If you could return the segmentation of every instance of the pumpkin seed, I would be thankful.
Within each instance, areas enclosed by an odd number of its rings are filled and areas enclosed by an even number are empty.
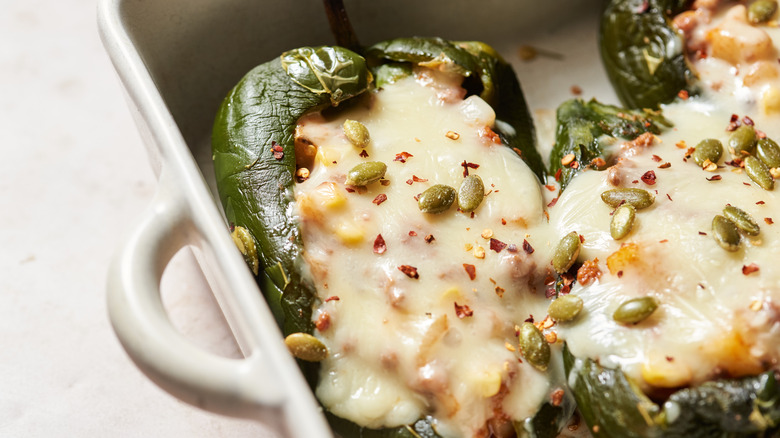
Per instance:
[[[354,145],[361,148],[367,147],[370,141],[369,131],[365,125],[358,121],[348,119],[342,124],[343,131],[348,140]]]
[[[477,175],[468,175],[461,184],[458,190],[458,204],[461,210],[465,212],[470,212],[476,209],[480,205],[484,198],[484,184],[481,178]]]
[[[723,151],[723,145],[718,139],[705,139],[698,143],[692,156],[694,160],[699,166],[703,166],[706,161],[708,160],[713,163],[717,163],[721,158]]]
[[[745,170],[750,179],[752,180],[761,187],[766,190],[772,190],[774,185],[774,180],[769,168],[764,162],[751,155],[746,157],[743,161]]]
[[[518,338],[520,347],[522,354],[526,361],[536,368],[542,371],[546,370],[550,360],[550,348],[542,332],[532,323],[528,322],[524,322],[520,328],[520,332]]]
[[[437,184],[425,190],[420,196],[418,200],[418,206],[421,211],[425,213],[437,214],[448,210],[454,202],[457,195],[455,189],[449,186],[441,184]]]
[[[748,154],[751,154],[755,149],[757,142],[757,136],[754,128],[749,125],[742,125],[732,133],[729,139],[729,146],[733,151],[735,157],[740,158],[744,157],[743,151]]]
[[[255,240],[249,231],[245,228],[241,226],[235,226],[231,234],[233,241],[243,256],[245,261],[250,268],[254,275],[258,275],[259,271],[259,259]]]
[[[735,223],[726,217],[717,214],[713,219],[712,224],[712,229],[713,235],[718,244],[724,249],[728,251],[738,251],[741,238],[737,227]]]
[[[567,272],[575,262],[579,254],[581,242],[577,232],[570,232],[561,239],[555,249],[553,254],[552,261],[553,266],[556,272],[560,274]]]
[[[572,321],[581,311],[583,307],[583,301],[579,296],[570,294],[560,296],[551,303],[548,308],[548,315],[554,320],[560,322]]]
[[[293,333],[287,336],[284,341],[293,356],[299,359],[310,362],[318,362],[324,360],[328,355],[327,347],[318,339],[312,335],[300,332],[298,333]]]
[[[771,19],[777,10],[779,4],[774,0],[756,0],[748,8],[748,20],[753,24],[765,23]]]
[[[613,319],[619,323],[628,324],[636,324],[648,318],[657,309],[658,304],[654,297],[646,296],[628,300],[623,303],[617,308],[613,314]]]
[[[623,204],[628,204],[639,210],[646,208],[653,204],[654,200],[654,196],[649,192],[645,190],[637,188],[619,188],[605,191],[601,195],[601,199],[608,205],[614,208],[616,208]]]
[[[780,148],[776,142],[769,138],[759,139],[757,146],[757,155],[768,167],[773,168],[780,167]]]
[[[614,240],[619,240],[627,236],[630,232],[633,226],[635,219],[636,210],[631,204],[624,204],[617,208],[613,214],[610,225],[610,233]]]
[[[360,163],[348,172],[345,183],[348,185],[360,186],[364,186],[383,178],[387,170],[386,164],[376,161]]]
[[[750,215],[744,211],[736,207],[728,205],[723,210],[723,215],[730,220],[744,233],[751,236],[757,236],[760,232],[760,227]]]

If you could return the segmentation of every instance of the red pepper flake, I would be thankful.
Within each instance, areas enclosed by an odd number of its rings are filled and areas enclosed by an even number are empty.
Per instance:
[[[535,319],[534,319],[533,315],[529,315],[529,317],[528,318],[523,321],[525,322],[534,323]],[[519,336],[519,332],[515,331],[517,332],[516,336]]]
[[[418,279],[419,275],[417,271],[417,268],[409,265],[402,265],[398,267],[398,271],[399,270],[404,273],[407,277],[414,279]]]
[[[618,278],[622,278],[623,275],[623,271],[621,270],[617,272],[617,276]]]
[[[669,200],[673,202],[673,200],[669,194],[667,193],[666,195]]]
[[[340,299],[339,297],[334,295],[335,296],[331,296],[325,299],[325,302],[335,301],[339,301]]]
[[[499,298],[503,298],[503,297],[505,290],[505,289],[499,286],[495,286],[495,291]]]
[[[751,187],[751,184],[746,182],[743,182],[743,185],[750,187]]]
[[[461,165],[464,169],[463,174],[464,178],[468,176],[469,174],[468,168],[474,169],[476,169],[480,167],[479,165],[474,163],[470,163],[465,160],[461,163]]]
[[[582,265],[577,271],[576,278],[581,285],[586,286],[590,284],[601,277],[602,273],[598,265],[598,257],[593,260],[586,260]]]
[[[359,156],[363,158],[368,158],[369,156],[369,155],[365,149],[364,149],[360,152]]]
[[[660,241],[658,242],[660,243],[668,243],[668,239],[664,239]]]
[[[671,163],[669,161],[658,166],[659,169],[664,169],[669,168],[671,167]]]
[[[707,233],[705,232],[699,231],[698,234],[703,236],[707,236]]]
[[[412,237],[418,236],[416,235],[418,234],[414,231],[413,230],[409,231],[408,235]]]
[[[386,251],[387,247],[386,248],[386,243],[381,234],[378,234],[374,242],[373,247],[373,252],[376,254],[382,254]]]
[[[499,253],[504,249],[506,248],[507,244],[498,240],[494,238],[490,238],[490,249],[498,253]]]
[[[593,167],[600,169],[606,166],[606,162],[603,158],[599,157],[595,157],[597,158],[592,159],[590,165]]]
[[[513,147],[512,149],[516,152],[518,156],[522,156],[522,152],[519,148]]]
[[[759,267],[756,263],[752,263],[749,265],[743,265],[742,270],[743,275],[747,275],[746,276],[759,271]]]
[[[284,151],[283,147],[274,141],[272,141],[272,144],[271,151],[273,155],[276,160],[282,160],[284,157]]]
[[[634,180],[633,179],[632,184],[638,184],[639,180]]]
[[[774,223],[772,218],[768,217],[765,217],[764,220],[768,225],[772,225]]]
[[[469,264],[463,264],[463,266],[471,281],[475,280],[476,276],[476,270],[475,265]]]
[[[679,98],[683,100],[687,100],[689,97],[689,92],[686,90],[680,90],[677,95]]]
[[[650,185],[655,185],[656,181],[656,176],[654,171],[652,170],[648,170],[650,171],[645,172],[641,178],[641,179],[645,184]]]
[[[350,187],[345,187],[345,190],[349,193],[354,193],[356,190],[354,188]]]
[[[544,186],[547,190],[552,192],[556,190],[556,186],[554,185],[546,185]]]
[[[503,218],[501,218],[501,223],[502,225],[506,225],[507,223],[507,221]]]
[[[756,202],[756,205],[763,205],[766,203],[763,201],[760,201]]]
[[[742,118],[742,122],[746,125],[750,126],[754,126],[754,122],[749,116],[745,116]]]
[[[327,330],[330,326],[330,317],[329,313],[325,312],[322,312],[315,323],[315,326],[318,331],[323,332]]]
[[[535,251],[534,249],[526,239],[524,239],[523,244],[523,249],[526,253],[530,255],[531,254]]]
[[[481,138],[485,138],[492,142],[496,144],[501,144],[501,140],[500,136],[496,133],[489,127],[486,126],[480,129],[478,133]]]
[[[554,176],[556,182],[560,181],[561,176],[562,172],[562,168],[558,168]]]
[[[460,306],[456,301],[454,304],[456,314],[459,319],[462,319],[466,317],[470,317],[473,315],[473,311],[466,305]]]
[[[379,205],[387,200],[387,196],[384,194],[380,194],[376,196],[372,202],[377,205]]]
[[[574,161],[568,166],[573,169],[578,169],[579,167],[579,162],[575,161]]]
[[[585,242],[585,238],[584,236],[580,234],[579,237],[580,242],[584,244]]]
[[[424,240],[426,243],[430,243],[434,241],[435,239],[435,237],[431,234],[425,236]]]
[[[551,208],[557,204],[558,198],[556,197],[552,199],[550,203],[547,204],[547,207],[550,208]]]
[[[409,185],[412,185],[413,184],[413,180],[412,179],[408,179],[407,181],[406,179],[406,183]]]
[[[401,163],[405,163],[408,158],[413,157],[413,155],[409,153],[404,151],[395,155],[395,157],[393,161],[400,161]]]
[[[582,94],[582,88],[577,85],[573,85],[570,87],[570,91],[573,95],[578,96]]]
[[[719,181],[723,178],[722,177],[721,175],[714,175],[710,178],[706,178],[707,181]]]
[[[564,393],[563,389],[557,389],[551,393],[551,402],[552,406],[558,407],[562,404]]]
[[[419,201],[419,199],[421,195],[421,193],[419,193],[413,197],[416,200],[414,201]]]
[[[659,156],[654,154],[653,156],[652,154],[652,160],[656,162],[661,162],[662,160],[663,159]]]

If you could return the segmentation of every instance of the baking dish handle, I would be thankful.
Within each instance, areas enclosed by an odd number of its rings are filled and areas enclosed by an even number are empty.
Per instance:
[[[268,362],[261,361],[261,354],[252,354],[242,359],[233,359],[217,356],[198,348],[175,329],[168,317],[161,299],[160,281],[165,268],[175,253],[198,237],[200,232],[190,216],[184,200],[163,171],[152,205],[113,261],[108,282],[108,311],[114,330],[126,351],[139,368],[158,385],[179,399],[209,411],[231,416],[255,419],[273,417],[274,408],[281,408],[284,396],[279,380],[269,378]]]

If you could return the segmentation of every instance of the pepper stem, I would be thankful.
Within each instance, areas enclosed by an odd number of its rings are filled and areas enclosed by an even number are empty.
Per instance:
[[[353,51],[359,52],[361,47],[349,20],[347,13],[342,0],[323,0],[325,8],[328,18],[331,30],[335,38],[338,45]]]

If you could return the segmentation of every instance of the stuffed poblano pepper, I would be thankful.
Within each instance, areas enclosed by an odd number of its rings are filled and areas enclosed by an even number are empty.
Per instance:
[[[606,108],[598,103],[568,102],[559,109],[558,141],[553,156],[563,168],[579,147],[583,160],[603,159],[603,165],[569,169],[564,188],[550,214],[550,225],[558,234],[560,253],[572,256],[556,270],[561,273],[555,301],[578,302],[578,316],[559,326],[558,337],[566,342],[565,369],[581,415],[594,437],[780,437],[780,391],[777,378],[780,359],[780,272],[775,268],[780,252],[780,231],[774,223],[780,215],[780,200],[774,187],[774,178],[780,175],[779,106],[780,70],[775,59],[780,35],[769,23],[777,16],[774,8],[758,1],[746,4],[734,2],[697,2],[696,8],[665,17],[684,37],[688,64],[697,76],[698,95],[681,93],[672,104],[666,97],[655,97],[637,107],[659,107],[673,128],[654,129],[659,114]],[[635,119],[649,115],[644,133],[633,138],[613,134],[608,128],[615,117]],[[652,12],[647,1],[635,8],[627,1],[613,2],[611,8],[640,15]],[[651,41],[656,35],[615,34],[631,41]],[[575,252],[565,252],[568,233],[578,236]],[[763,20],[753,19],[759,7],[767,8]]]
[[[407,38],[382,42],[364,50],[365,57],[341,47],[299,48],[250,71],[231,92],[220,107],[213,133],[213,153],[218,189],[235,238],[285,332],[291,352],[303,361],[335,431],[343,436],[388,437],[556,436],[574,411],[571,394],[564,390],[560,353],[550,349],[550,320],[530,315],[545,316],[547,301],[536,290],[544,287],[547,225],[540,181],[546,173],[536,149],[532,122],[513,69],[489,46],[475,42],[451,42],[435,38]]]

